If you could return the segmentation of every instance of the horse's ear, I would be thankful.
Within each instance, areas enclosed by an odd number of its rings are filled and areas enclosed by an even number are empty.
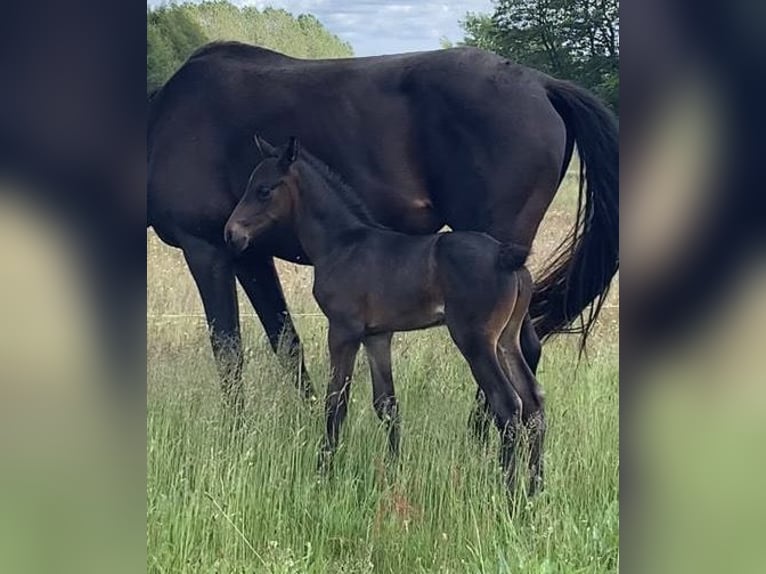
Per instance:
[[[277,155],[277,150],[266,141],[255,134],[254,137],[254,142],[262,158],[273,157]]]
[[[287,145],[280,159],[280,164],[283,169],[287,169],[297,158],[299,151],[300,145],[296,137],[292,136],[289,140]]]

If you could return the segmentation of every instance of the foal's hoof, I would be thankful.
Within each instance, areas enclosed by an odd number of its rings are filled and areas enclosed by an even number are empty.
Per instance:
[[[309,385],[308,386],[304,384],[305,385],[299,386],[299,391],[302,399],[307,402],[312,403],[317,403],[318,398],[314,390],[313,386]]]
[[[229,408],[224,413],[224,425],[229,432],[235,434],[240,433],[246,429],[246,419],[244,411],[244,408],[238,409]]]
[[[321,474],[326,476],[330,474],[333,468],[333,452],[323,449],[319,454],[317,462],[317,471]]]
[[[300,376],[294,377],[294,384],[302,399],[309,402],[315,402],[317,398],[312,381],[307,372],[304,371]]]
[[[307,407],[310,412],[316,412],[317,408],[321,405],[323,406],[323,403],[320,402],[318,396],[312,392],[309,394],[302,395],[303,402]]]
[[[533,497],[543,492],[544,488],[544,482],[542,477],[533,477],[530,481],[528,489],[528,496]]]

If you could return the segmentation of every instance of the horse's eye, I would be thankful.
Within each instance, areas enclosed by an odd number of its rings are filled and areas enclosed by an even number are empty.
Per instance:
[[[268,199],[271,195],[273,188],[269,186],[262,186],[258,188],[257,193],[258,198],[263,200]]]

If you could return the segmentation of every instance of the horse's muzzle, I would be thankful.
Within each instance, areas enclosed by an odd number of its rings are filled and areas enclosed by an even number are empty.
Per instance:
[[[247,247],[250,241],[250,235],[248,229],[244,224],[234,221],[236,222],[229,222],[225,227],[224,234],[225,242],[232,251],[238,254],[243,252]]]

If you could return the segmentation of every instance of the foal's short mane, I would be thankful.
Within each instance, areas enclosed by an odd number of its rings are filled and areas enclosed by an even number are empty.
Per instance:
[[[356,217],[360,219],[363,224],[367,226],[388,230],[389,228],[378,222],[371,214],[366,205],[346,182],[326,164],[302,148],[300,157],[312,168],[318,172],[329,186]]]

